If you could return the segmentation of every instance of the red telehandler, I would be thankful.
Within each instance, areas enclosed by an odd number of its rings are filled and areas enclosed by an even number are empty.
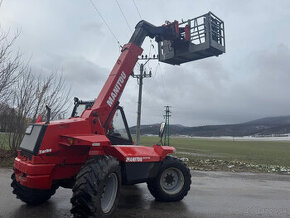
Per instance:
[[[123,110],[119,105],[119,100],[125,86],[142,51],[141,45],[146,37],[154,38],[158,42],[159,60],[169,64],[176,65],[212,56],[217,56],[225,52],[224,22],[210,12],[199,17],[180,23],[176,21],[157,27],[145,21],[140,21],[137,25],[129,43],[123,46],[121,54],[111,72],[97,99],[91,102],[84,102],[75,98],[75,105],[70,119],[50,121],[50,110],[48,106],[46,122],[38,122],[28,126],[14,163],[14,172],[12,178],[13,193],[20,199],[30,205],[38,205],[48,200],[55,192],[58,187],[72,188],[73,195],[71,199],[72,206],[71,213],[76,217],[109,217],[117,207],[119,195],[120,185],[127,185],[146,182],[151,193],[157,201],[180,201],[186,196],[190,188],[191,180],[190,170],[182,161],[172,156],[167,156],[175,151],[175,148],[170,146],[154,145],[150,147],[134,145],[129,130]],[[115,124],[116,113],[123,121],[124,127],[119,132]]]

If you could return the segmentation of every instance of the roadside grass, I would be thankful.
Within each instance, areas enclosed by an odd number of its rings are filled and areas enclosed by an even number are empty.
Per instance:
[[[290,173],[290,142],[274,141],[236,141],[217,139],[184,138],[172,137],[170,140],[170,144],[176,148],[176,156],[183,158],[193,169],[210,170],[219,170],[242,171],[269,172],[283,172]],[[143,136],[141,139],[141,144],[146,145],[152,145],[159,141],[158,137],[150,136]]]

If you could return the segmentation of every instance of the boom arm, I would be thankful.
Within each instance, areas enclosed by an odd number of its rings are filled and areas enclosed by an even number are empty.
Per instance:
[[[140,54],[144,51],[141,47],[143,42],[147,36],[154,38],[158,43],[158,53],[159,61],[174,65],[178,65],[184,63],[213,56],[217,56],[225,52],[224,22],[212,13],[208,13],[190,20],[180,23],[176,21],[162,26],[157,27],[145,21],[141,21],[136,25],[135,30],[128,44],[124,45],[122,52],[111,72],[105,84],[91,109],[86,110],[82,115],[83,118],[98,117],[101,125],[106,131],[110,125],[118,105],[119,100],[129,77],[131,74]]]
[[[163,40],[165,39],[170,40],[174,39],[178,37],[178,35],[174,29],[170,26],[163,26],[157,27],[145,21],[140,21],[136,26],[133,34],[128,44],[124,45],[122,49],[122,52],[111,72],[106,82],[94,104],[90,110],[86,110],[81,117],[86,118],[97,115],[98,116],[102,126],[105,128],[110,124],[118,105],[118,101],[120,98],[128,79],[131,74],[138,59],[138,56],[142,54],[143,49],[141,47],[143,42],[148,35],[151,38],[156,38],[156,41]]]

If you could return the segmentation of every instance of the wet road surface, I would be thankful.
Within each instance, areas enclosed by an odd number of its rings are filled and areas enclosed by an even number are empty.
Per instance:
[[[132,217],[148,218],[171,217],[169,218],[214,217],[290,217],[290,176],[263,174],[240,173],[218,172],[209,172],[193,171],[191,190],[187,197],[182,202],[168,203],[164,203],[156,202],[147,189],[146,185],[142,184],[122,187],[120,201],[118,209],[114,217],[117,218],[134,218]],[[11,169],[0,168],[0,217],[26,218],[47,218],[72,217],[70,213],[70,206],[71,190],[67,189],[59,188],[54,196],[47,202],[39,206],[35,207],[28,206],[15,198],[11,191],[10,182]]]

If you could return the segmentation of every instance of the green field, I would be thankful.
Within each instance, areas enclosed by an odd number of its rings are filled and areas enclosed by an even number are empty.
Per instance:
[[[236,141],[228,140],[210,139],[188,138],[171,138],[170,144],[176,148],[176,156],[180,157],[185,159],[191,167],[196,169],[215,170],[255,171],[270,172],[290,172],[290,142],[272,141]],[[151,145],[158,142],[158,137],[145,136],[141,138],[141,143],[145,145]]]
[[[237,141],[217,139],[182,138],[170,138],[170,144],[176,148],[176,152],[174,155],[183,159],[192,169],[207,170],[219,170],[242,171],[267,172],[290,173],[290,142],[272,141]],[[159,138],[151,136],[141,136],[141,144],[149,146],[159,143]],[[8,149],[8,135],[6,134],[0,133],[0,148],[4,149]]]

